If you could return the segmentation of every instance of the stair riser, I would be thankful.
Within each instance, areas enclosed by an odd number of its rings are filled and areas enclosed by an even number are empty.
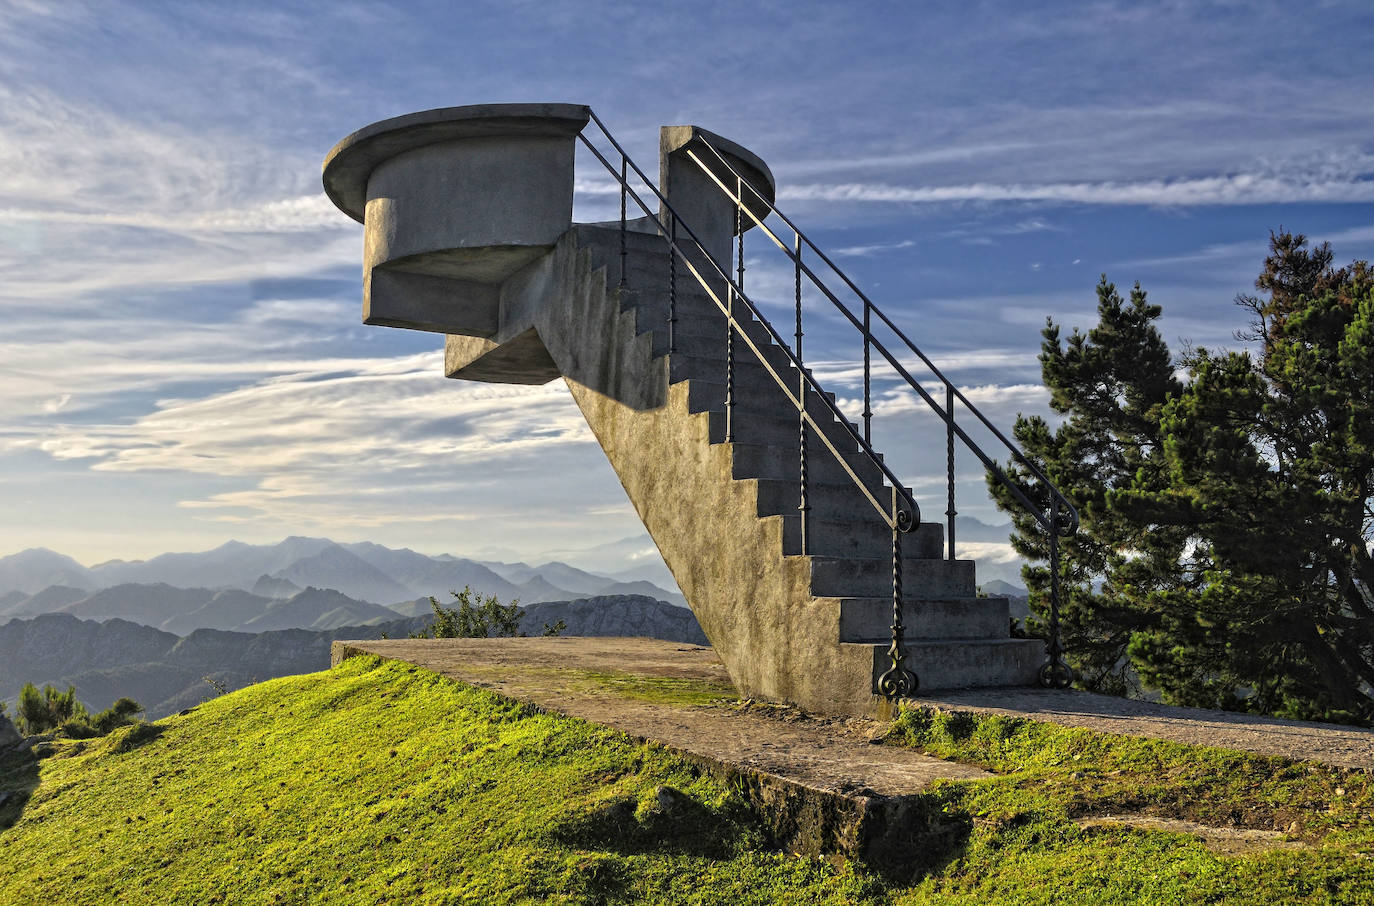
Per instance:
[[[905,666],[916,674],[919,684],[916,699],[926,693],[949,689],[1009,686],[1030,686],[1035,685],[1038,671],[1045,661],[1044,644],[1038,640],[1003,640],[997,641],[933,641],[909,643],[906,647]],[[874,671],[872,692],[878,695],[877,680],[890,666],[886,646],[874,645],[873,649]]]
[[[812,562],[811,592],[818,597],[881,597],[892,593],[892,578],[890,564],[881,561],[859,560],[829,560],[817,559]],[[909,560],[904,557],[902,563],[902,585],[904,597],[934,598],[974,597],[976,587],[973,561],[923,560]]]
[[[759,478],[800,481],[800,459],[795,439],[789,446],[770,446],[736,443],[733,449],[733,474],[735,478]],[[808,452],[807,464],[809,480],[837,484],[853,481],[845,467],[826,449],[817,445],[813,439]],[[856,475],[870,486],[878,486],[884,479],[878,467],[861,454],[851,454],[845,457],[845,462]]]
[[[747,388],[736,383],[735,408],[736,413],[760,415],[776,420],[784,413],[791,415],[796,411],[781,387],[769,376],[767,384],[752,384]],[[723,373],[720,378],[694,379],[689,383],[689,406],[692,413],[713,410],[723,411],[725,404],[725,386]],[[807,411],[815,418],[823,422],[833,420],[833,416],[829,408],[814,393],[809,395]],[[833,401],[833,394],[827,393],[826,397]]]
[[[807,551],[802,551],[801,520],[799,515],[783,515],[783,554],[788,555],[810,554],[817,556],[875,558],[891,554],[891,529],[877,517],[876,511],[872,520],[855,522],[829,522],[815,517],[811,518],[808,528]],[[914,531],[904,535],[902,541],[904,554],[916,559],[938,559],[943,556],[943,532],[940,526],[924,523]]]
[[[737,347],[733,373],[737,398],[758,393],[777,394],[782,404],[791,407],[782,388],[774,377],[758,360],[752,352],[742,347]],[[673,382],[684,380],[705,380],[724,384],[726,377],[726,366],[724,357],[717,360],[674,355],[670,360],[670,375]],[[788,364],[770,362],[774,372],[786,382],[786,387],[795,393],[798,378],[795,370]]]
[[[726,365],[726,344],[723,334],[719,337],[679,337],[678,350],[673,359],[674,370],[690,376],[693,369],[699,369],[702,376],[712,380],[724,380]],[[788,377],[788,386],[795,391],[797,384],[796,370],[786,353],[774,343],[762,347],[767,362],[778,373]],[[735,363],[737,368],[744,366],[760,367],[760,360],[742,341],[737,334],[735,345]],[[696,345],[696,350],[688,349],[688,345]]]
[[[963,598],[904,602],[902,610],[906,637],[913,640],[984,639],[1007,639],[1010,624],[1009,607],[1006,598]],[[840,600],[840,641],[881,644],[891,637],[892,605],[890,598],[851,598]]]
[[[790,446],[795,449],[799,441],[799,426],[795,411],[792,418],[782,418],[749,411],[746,417],[738,418],[735,427],[736,441],[786,448]],[[844,428],[834,421],[828,413],[821,414],[813,411],[812,415],[821,423],[827,437],[839,452],[854,454],[857,450],[857,444]],[[710,443],[722,443],[725,438],[725,417],[723,411],[710,411]],[[811,441],[818,455],[831,456],[830,452],[820,440],[813,435]]]
[[[847,484],[813,484],[808,487],[807,501],[812,516],[822,519],[863,522],[869,519],[881,519],[879,512],[867,499],[856,485]],[[757,515],[762,516],[785,515],[797,515],[800,504],[800,484],[794,480],[759,479]],[[881,504],[887,502],[890,492],[885,490],[875,495]]]

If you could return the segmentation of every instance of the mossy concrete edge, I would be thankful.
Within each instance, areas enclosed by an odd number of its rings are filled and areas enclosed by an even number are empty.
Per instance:
[[[611,727],[636,742],[657,746],[697,766],[732,789],[745,801],[778,845],[796,854],[824,858],[847,857],[888,876],[910,874],[914,865],[923,862],[922,854],[940,851],[961,835],[956,816],[944,815],[938,803],[922,793],[887,797],[864,789],[848,792],[820,788],[721,758],[705,756],[653,738]],[[365,656],[408,663],[412,662],[378,653],[346,641],[333,641],[331,648],[331,669],[351,658]],[[489,693],[529,706],[539,712],[585,720],[551,706],[485,689]]]

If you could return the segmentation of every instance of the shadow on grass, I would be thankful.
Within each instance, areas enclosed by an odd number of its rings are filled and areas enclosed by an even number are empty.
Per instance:
[[[683,855],[718,860],[730,859],[743,847],[761,845],[824,859],[848,858],[887,883],[906,885],[942,870],[965,853],[974,827],[971,815],[938,794],[888,798],[874,797],[864,802],[836,797],[795,798],[784,803],[774,800],[738,801],[716,812],[679,793],[664,807],[637,809],[635,799],[621,799],[558,824],[547,833],[559,843],[588,851],[619,855]],[[595,881],[603,894],[613,892],[616,867],[591,860],[588,881]]]
[[[38,759],[32,751],[21,751],[11,749],[0,754],[0,831],[6,830],[17,823],[30,797],[39,784]]]
[[[671,808],[651,808],[637,814],[635,799],[623,799],[615,801],[593,812],[572,817],[550,829],[549,836],[559,843],[583,849],[611,852],[624,855],[653,853],[695,856],[714,859],[728,859],[736,850],[741,840],[744,824],[752,823],[750,814],[742,807],[713,811],[685,795],[673,799]]]
[[[158,724],[138,722],[128,727],[113,731],[108,738],[109,751],[113,754],[125,754],[143,746],[159,738],[165,732],[165,728]]]

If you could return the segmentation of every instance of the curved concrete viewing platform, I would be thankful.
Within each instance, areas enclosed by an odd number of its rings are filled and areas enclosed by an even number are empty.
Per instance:
[[[364,268],[364,323],[485,337],[497,332],[500,285],[517,271],[548,252],[572,224],[574,141],[590,116],[586,106],[562,104],[507,104],[444,108],[393,118],[369,125],[339,142],[324,161],[324,190],[339,208],[365,225]]]
[[[517,272],[550,251],[572,225],[576,139],[590,120],[590,109],[583,104],[530,103],[458,106],[418,112],[370,124],[340,141],[327,155],[323,168],[324,191],[337,207],[365,226],[364,323],[486,338],[499,331],[499,287]],[[692,223],[703,245],[720,260],[729,260],[736,223],[734,206],[686,156],[694,147],[722,180],[735,180],[713,155],[705,154],[698,140],[706,138],[772,202],[775,189],[771,172],[761,158],[734,142],[692,125],[662,129],[660,184],[684,222]],[[745,203],[759,218],[767,215],[766,203],[751,194]],[[746,216],[743,229],[754,224]]]

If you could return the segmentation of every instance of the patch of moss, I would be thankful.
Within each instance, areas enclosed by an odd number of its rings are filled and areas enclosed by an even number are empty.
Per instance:
[[[582,688],[610,691],[622,697],[657,704],[704,707],[734,704],[738,696],[733,686],[727,682],[718,682],[707,679],[641,675],[609,671],[575,671],[580,675]]]

